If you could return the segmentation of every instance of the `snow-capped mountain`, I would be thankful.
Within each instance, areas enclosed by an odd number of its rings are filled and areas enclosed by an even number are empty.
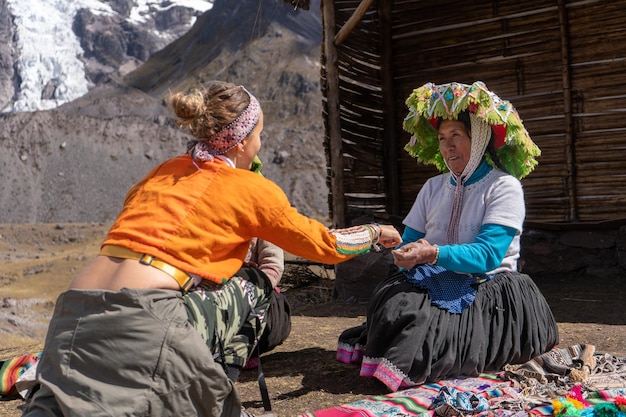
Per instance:
[[[5,112],[18,111],[31,111],[51,109],[82,96],[92,87],[110,77],[120,77],[135,69],[151,55],[182,35],[192,27],[198,16],[212,8],[214,0],[138,0],[132,1],[112,0],[0,0],[0,12],[9,16],[9,28],[1,32],[6,41],[4,55],[0,50],[0,62],[12,56],[12,71],[0,81],[0,110]]]

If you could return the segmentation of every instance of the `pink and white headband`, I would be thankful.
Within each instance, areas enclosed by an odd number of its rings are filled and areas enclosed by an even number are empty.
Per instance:
[[[187,146],[189,154],[193,159],[203,161],[212,160],[214,155],[220,155],[224,154],[233,148],[245,138],[249,135],[256,125],[259,119],[261,111],[261,108],[257,98],[242,86],[240,86],[249,96],[250,102],[244,111],[234,120],[213,136],[199,140],[190,141]]]

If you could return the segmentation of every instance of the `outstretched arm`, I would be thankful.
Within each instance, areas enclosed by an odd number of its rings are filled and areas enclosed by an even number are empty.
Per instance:
[[[479,235],[473,243],[440,246],[432,244],[421,238],[414,242],[408,243],[396,250],[392,251],[396,265],[409,269],[418,264],[427,263],[441,265],[447,269],[459,272],[476,273],[482,273],[490,271],[496,268],[501,264],[512,241],[518,231],[514,228],[495,224],[486,224],[481,227]]]

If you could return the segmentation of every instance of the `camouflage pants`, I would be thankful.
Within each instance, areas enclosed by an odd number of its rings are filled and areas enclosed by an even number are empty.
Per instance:
[[[246,363],[264,330],[265,324],[265,316],[269,303],[269,295],[272,288],[269,281],[259,269],[244,267],[224,285],[217,285],[213,288],[205,288],[201,286],[184,295],[184,301],[191,324],[205,341],[213,353],[216,361],[226,365],[241,367]]]

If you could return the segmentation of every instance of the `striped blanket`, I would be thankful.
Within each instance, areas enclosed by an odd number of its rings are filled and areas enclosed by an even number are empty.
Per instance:
[[[36,352],[38,353],[29,354],[8,360],[0,361],[0,399],[11,399],[19,397],[18,389],[16,385],[17,381],[31,368],[37,364],[41,356],[41,352]]]
[[[592,345],[578,345],[565,349],[555,349],[524,364],[499,373],[483,374],[477,377],[450,379],[428,384],[385,395],[367,397],[354,402],[302,414],[297,417],[411,417],[487,416],[494,417],[548,416],[601,416],[626,417],[626,359],[598,353]],[[588,378],[581,378],[581,369]],[[602,386],[605,381],[611,382]]]

